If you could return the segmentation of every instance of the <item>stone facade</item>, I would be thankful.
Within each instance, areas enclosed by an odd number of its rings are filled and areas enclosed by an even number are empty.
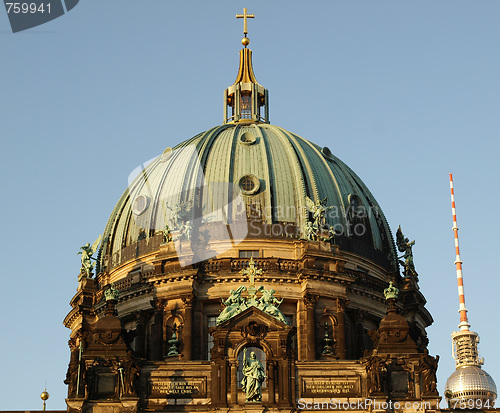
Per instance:
[[[425,302],[415,283],[327,242],[268,238],[245,241],[237,248],[199,264],[182,267],[179,262],[189,259],[190,249],[188,244],[182,247],[182,256],[170,243],[159,247],[157,252],[128,262],[109,273],[99,273],[95,279],[83,277],[64,324],[72,330],[70,343],[71,359],[68,371],[68,412],[135,411],[292,411],[332,400],[361,403],[367,399],[377,402],[427,402],[425,411],[436,411],[440,398],[436,390],[435,376],[436,360],[426,352],[425,327],[432,321],[424,307]],[[243,251],[254,251],[256,269],[255,284],[274,289],[276,296],[283,299],[280,308],[287,320],[286,324],[255,307],[250,307],[217,326],[215,322],[223,307],[221,303],[235,286],[250,284],[243,269],[248,268],[250,258],[239,258]],[[256,348],[266,372],[261,403],[246,403],[241,384],[241,353],[243,348]],[[386,302],[383,293],[388,278],[393,279],[401,291],[399,300]],[[105,299],[112,284],[120,292],[119,299]]]

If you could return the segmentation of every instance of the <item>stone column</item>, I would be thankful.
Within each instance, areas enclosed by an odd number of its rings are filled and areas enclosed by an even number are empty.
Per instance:
[[[290,395],[291,397],[290,390],[289,363],[289,360],[279,360],[278,363],[278,382],[280,399],[279,401],[279,405],[284,407],[291,405]]]
[[[136,327],[135,346],[135,350],[140,357],[145,357],[145,316],[144,311],[138,311],[135,313],[136,319]]]
[[[306,359],[311,361],[316,359],[316,335],[315,308],[319,297],[316,295],[308,293],[303,295],[303,300],[306,307]]]
[[[267,362],[268,366],[268,376],[267,380],[268,390],[268,394],[269,404],[273,406],[276,402],[275,397],[276,390],[275,371],[275,366],[276,362],[274,361],[269,361]]]
[[[212,387],[212,405],[219,407],[227,406],[227,361],[222,359],[212,360],[212,375],[211,379]]]
[[[355,336],[354,340],[355,344],[355,351],[354,358],[358,359],[363,357],[364,352],[365,348],[364,329],[364,320],[367,314],[367,312],[363,310],[356,310],[354,314],[355,324],[354,332]]]
[[[238,387],[237,376],[238,362],[237,360],[230,363],[231,372],[231,376],[230,378],[231,382],[231,386],[230,390],[231,394],[231,403],[235,406],[238,402],[237,395],[238,397],[238,390],[237,392]]]
[[[163,314],[167,301],[163,299],[156,299],[151,301],[151,305],[153,306],[154,310],[154,321],[152,334],[151,353],[151,357],[153,361],[159,361],[163,359]]]
[[[188,294],[181,297],[184,304],[184,315],[183,342],[183,358],[187,361],[192,360],[192,354],[193,332],[193,308],[196,302],[196,296],[193,294]]]
[[[346,359],[345,333],[345,309],[349,303],[349,300],[340,298],[336,299],[338,327],[337,336],[338,342],[337,347],[338,351],[338,355],[340,359]]]

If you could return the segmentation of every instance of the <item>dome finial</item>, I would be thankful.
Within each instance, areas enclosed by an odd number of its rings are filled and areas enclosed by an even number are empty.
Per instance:
[[[243,14],[236,14],[236,18],[243,18],[244,20],[244,30],[243,28],[244,38],[242,39],[242,43],[244,46],[246,48],[250,42],[250,41],[247,36],[248,32],[247,23],[247,19],[250,18],[255,18],[255,14],[247,14],[247,8],[243,8]]]
[[[244,48],[240,50],[240,61],[238,73],[234,84],[225,90],[224,95],[224,123],[248,122],[258,122],[269,123],[268,92],[265,88],[258,83],[253,71],[252,60],[252,51],[246,47],[250,42],[247,36],[248,31],[247,26],[247,18],[255,18],[255,14],[248,14],[245,7],[242,14],[236,14],[236,18],[244,18],[244,26],[243,31],[245,37],[241,40]]]

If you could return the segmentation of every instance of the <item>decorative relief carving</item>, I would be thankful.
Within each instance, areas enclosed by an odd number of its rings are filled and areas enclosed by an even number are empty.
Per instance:
[[[243,338],[247,340],[251,343],[255,343],[259,340],[265,337],[270,327],[264,325],[260,325],[254,321],[250,321],[248,325],[241,328],[241,334]]]
[[[196,299],[197,301],[196,295],[192,293],[184,295],[182,295],[181,298],[185,307],[193,307],[196,303]]]

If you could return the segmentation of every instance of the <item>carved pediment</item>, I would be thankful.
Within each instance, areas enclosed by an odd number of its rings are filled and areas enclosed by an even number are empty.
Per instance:
[[[226,321],[218,326],[220,329],[227,330],[239,330],[243,327],[248,326],[249,322],[253,322],[260,325],[261,324],[265,325],[271,330],[280,330],[284,328],[290,329],[290,327],[286,324],[265,312],[257,308],[252,306],[243,311],[230,319]]]
[[[213,360],[235,357],[239,348],[246,345],[251,344],[257,345],[267,349],[268,355],[287,358],[294,354],[293,350],[290,346],[291,338],[295,332],[295,328],[284,323],[267,313],[253,306],[246,309],[232,318],[209,330],[214,338],[214,346],[211,351],[211,355]]]

